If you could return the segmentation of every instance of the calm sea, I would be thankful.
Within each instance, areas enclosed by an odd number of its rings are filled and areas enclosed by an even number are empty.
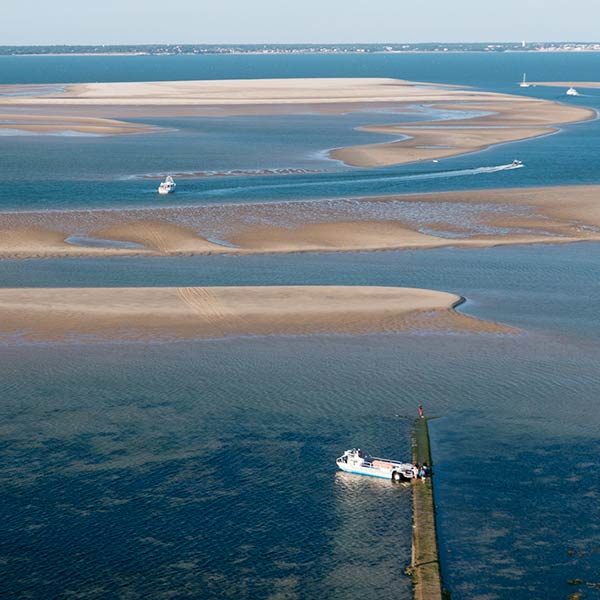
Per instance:
[[[436,418],[431,427],[437,470],[435,480],[444,578],[455,599],[562,599],[580,588],[589,599],[600,596],[594,587],[568,585],[574,578],[597,584],[600,570],[599,452],[600,448],[599,244],[488,249],[282,256],[0,261],[1,286],[227,285],[328,283],[422,286],[465,294],[464,312],[519,327],[519,334],[395,334],[368,336],[258,337],[157,344],[0,344],[0,478],[0,596],[8,598],[330,598],[334,599],[409,598],[412,590],[401,569],[410,561],[410,490],[365,478],[345,477],[335,471],[334,458],[351,445],[399,458],[408,456],[410,424],[419,402]],[[328,171],[304,175],[186,179],[176,203],[272,200],[502,186],[598,182],[598,130],[596,122],[566,128],[559,135],[428,165],[369,171],[345,168],[322,158],[326,148],[373,139],[351,128],[363,122],[386,122],[390,114],[174,120],[159,137],[113,138],[1,136],[2,186],[0,202],[5,209],[157,205],[153,182],[139,176],[155,172],[282,168],[303,168]],[[531,79],[565,80],[596,79],[599,55],[442,55],[310,57],[80,57],[0,58],[0,73],[5,82],[46,82],[294,76],[385,76],[473,85],[484,89],[520,91],[513,85],[525,70]],[[527,162],[524,170],[447,177],[447,173],[509,162],[516,156]],[[597,107],[600,93],[569,101]],[[534,88],[526,93],[557,98],[560,90]],[[402,179],[436,172],[440,177]]]
[[[2,177],[11,183],[0,188],[0,209],[156,206],[156,179],[167,173],[216,174],[239,170],[251,172],[250,176],[195,178],[180,182],[176,203],[185,204],[304,199],[460,189],[595,183],[600,150],[595,141],[600,134],[600,121],[570,126],[550,138],[499,146],[488,151],[440,161],[374,170],[352,169],[326,158],[328,150],[337,147],[393,139],[385,136],[353,130],[360,125],[422,119],[427,107],[420,107],[421,114],[404,115],[376,112],[332,116],[307,115],[280,117],[195,118],[139,119],[165,128],[160,134],[113,137],[16,135],[1,129]],[[0,83],[30,82],[108,81],[166,79],[333,76],[381,76],[469,85],[486,90],[519,93],[600,108],[600,91],[593,91],[578,98],[567,98],[562,89],[546,88],[519,89],[516,84],[524,71],[537,80],[593,80],[600,67],[600,54],[512,54],[490,54],[330,56],[84,57],[0,57]],[[296,168],[325,172],[302,175],[257,177],[262,170]],[[518,157],[528,168],[488,173],[484,167],[504,165]],[[444,119],[443,112],[433,116]]]

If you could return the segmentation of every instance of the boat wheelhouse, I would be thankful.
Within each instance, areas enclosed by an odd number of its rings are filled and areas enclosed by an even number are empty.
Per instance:
[[[176,184],[171,176],[167,176],[163,182],[161,182],[158,188],[158,193],[162,195],[169,194],[175,192]]]

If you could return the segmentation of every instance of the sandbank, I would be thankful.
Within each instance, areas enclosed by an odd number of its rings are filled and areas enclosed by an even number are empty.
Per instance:
[[[295,105],[410,102],[414,103],[455,100],[460,101],[483,97],[483,93],[463,90],[455,87],[383,78],[291,78],[286,79],[209,80],[189,81],[133,82],[69,84],[52,93],[0,97],[0,105],[34,105],[38,106],[61,105],[82,106],[86,105],[187,106],[208,106]]]
[[[0,95],[0,112],[16,108],[37,111],[56,121],[46,127],[72,119],[75,112],[79,118],[113,119],[112,133],[131,133],[125,124],[115,118],[138,118],[157,116],[213,116],[299,114],[309,112],[337,113],[374,109],[407,112],[418,106],[427,106],[457,112],[457,118],[445,121],[412,123],[408,126],[394,125],[369,127],[364,130],[407,139],[386,143],[332,150],[330,156],[349,165],[363,167],[383,166],[444,157],[479,150],[497,143],[526,139],[554,132],[563,124],[594,118],[596,113],[590,109],[527,97],[465,89],[454,86],[380,78],[314,78],[301,79],[141,82],[71,84],[49,91],[46,85],[37,93],[32,86],[19,90],[19,95]],[[30,121],[23,115],[20,127],[42,132],[43,124]],[[78,125],[82,128],[112,126],[99,124]],[[481,116],[471,119],[473,111],[482,112]],[[132,128],[143,127],[131,123]],[[83,133],[90,129],[76,129]]]
[[[444,292],[409,288],[350,286],[265,286],[261,287],[122,288],[38,288],[0,289],[0,339],[50,340],[85,339],[211,338],[233,335],[252,335],[383,332],[412,329],[508,332],[509,328],[456,313],[453,309],[462,299],[458,296]]]
[[[330,152],[331,157],[348,165],[366,168],[374,168],[437,159],[483,150],[495,144],[521,140],[549,134],[556,130],[548,128],[496,128],[486,129],[471,128],[457,129],[446,127],[416,128],[399,126],[361,128],[365,130],[402,136],[408,136],[408,139],[387,143],[369,144],[337,149]]]
[[[446,246],[478,248],[513,244],[600,241],[600,186],[565,186],[561,187],[485,190],[302,202],[290,202],[116,210],[15,212],[0,213],[0,258],[19,258],[75,256],[90,256],[287,253],[296,252],[335,252],[438,248]]]
[[[75,132],[80,134],[105,135],[121,135],[145,133],[149,133],[156,130],[157,128],[142,124],[127,122],[113,119],[93,117],[79,117],[54,115],[20,114],[0,113],[0,130],[16,130],[35,133],[50,134]]]
[[[585,81],[563,82],[545,82],[531,82],[531,84],[536,86],[555,87],[563,87],[568,89],[569,87],[594,89],[595,88],[600,88],[600,81]]]
[[[560,104],[533,98],[526,98],[500,94],[482,95],[481,99],[472,98],[459,104],[441,103],[434,105],[438,108],[456,112],[456,118],[439,121],[426,121],[407,124],[395,124],[360,127],[364,131],[396,136],[403,139],[391,142],[363,145],[336,149],[330,152],[330,156],[347,164],[365,168],[382,167],[443,158],[483,150],[496,144],[529,139],[554,133],[563,125],[596,118],[596,111],[576,106]],[[466,110],[480,112],[479,116],[463,117],[460,111]]]

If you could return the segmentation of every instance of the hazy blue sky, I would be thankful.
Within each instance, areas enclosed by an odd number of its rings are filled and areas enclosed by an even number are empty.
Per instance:
[[[600,38],[600,0],[215,0],[0,0],[0,45],[66,43],[176,43],[337,42],[414,41],[595,40]]]

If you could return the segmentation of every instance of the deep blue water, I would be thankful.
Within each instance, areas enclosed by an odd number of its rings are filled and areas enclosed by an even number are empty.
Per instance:
[[[410,598],[410,584],[400,573],[410,558],[410,497],[407,489],[335,473],[336,453],[355,445],[398,458],[408,455],[410,422],[420,402],[432,416],[432,439],[436,465],[435,486],[444,577],[455,599],[563,599],[579,588],[566,583],[575,578],[597,583],[600,563],[599,465],[600,388],[598,244],[485,249],[279,256],[33,260],[0,262],[0,286],[159,286],[329,283],[414,286],[453,291],[467,297],[464,312],[520,328],[516,335],[419,334],[250,338],[151,344],[0,344],[0,596],[10,598],[333,598]],[[365,120],[389,119],[386,114],[171,121],[163,134],[125,138],[0,137],[2,176],[12,182],[0,190],[0,204],[4,209],[156,205],[153,181],[133,177],[169,169],[186,171],[297,167],[328,170],[308,175],[185,179],[177,204],[286,200],[451,189],[598,182],[598,121],[569,127],[560,134],[431,164],[379,170],[354,170],[321,159],[320,150],[372,138],[351,128]],[[0,57],[0,78],[9,83],[296,76],[386,76],[472,85],[491,90],[519,92],[513,85],[526,70],[532,80],[595,80],[600,57],[594,54],[455,54],[321,57]],[[446,177],[444,173],[510,162],[516,155],[527,163],[523,170]],[[527,93],[557,98],[560,90],[534,88]],[[591,95],[568,101],[598,107],[598,98]],[[586,598],[599,597],[599,590],[583,585]]]
[[[310,77],[391,77],[410,80],[468,85],[512,88],[525,71],[531,81],[594,81],[597,77],[600,56],[596,53],[472,53],[416,54],[329,55],[309,56],[305,55],[169,56],[62,56],[0,57],[0,84],[183,80],[208,79],[244,79]]]
[[[600,333],[596,243],[550,246],[323,255],[3,261],[0,265],[0,278],[6,286],[143,285],[359,284],[425,286],[466,294],[465,312],[521,328],[519,335],[420,335],[277,337],[165,344],[29,345],[1,349],[4,435],[4,501],[10,590],[29,589],[33,597],[52,597],[75,590],[87,597],[110,597],[127,590],[135,596],[161,597],[169,592],[196,597],[266,597],[278,589],[301,598],[410,597],[406,579],[387,579],[409,560],[409,498],[403,490],[362,479],[339,478],[329,460],[341,447],[360,445],[393,455],[406,453],[411,415],[419,402],[440,419],[433,422],[437,498],[444,575],[456,598],[528,598],[532,595],[563,598],[571,591],[568,579],[594,580],[599,564],[597,431],[600,424],[597,338]],[[59,549],[72,548],[67,564]]]

